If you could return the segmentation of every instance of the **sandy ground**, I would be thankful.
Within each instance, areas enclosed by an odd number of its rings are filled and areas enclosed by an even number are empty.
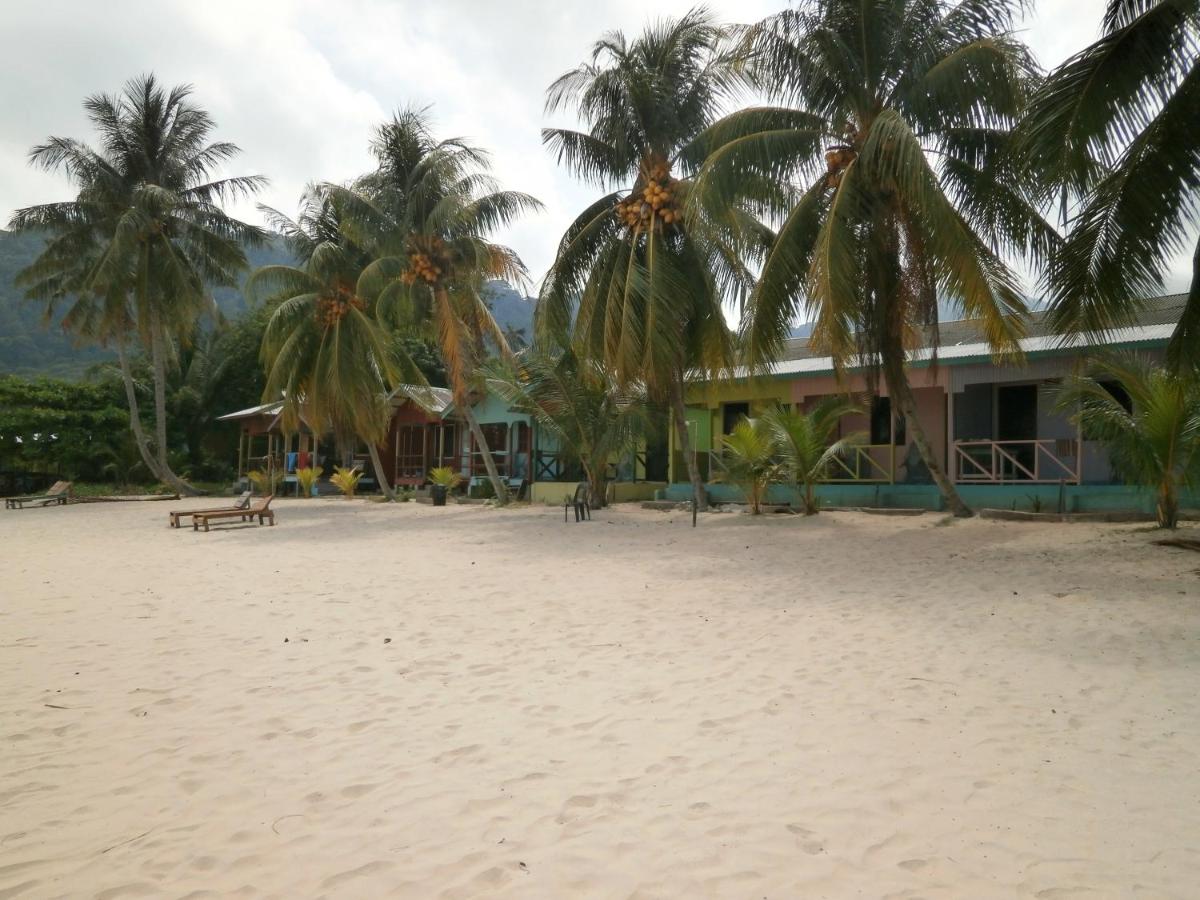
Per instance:
[[[65,896],[781,898],[1197,897],[1200,858],[1200,554],[1153,546],[1144,526],[1046,525],[825,513],[816,519],[712,514],[693,532],[686,516],[620,508],[565,527],[558,512],[321,501],[282,503],[277,528],[231,526],[207,535],[166,528],[167,503],[97,505],[3,513],[0,525],[0,898]]]

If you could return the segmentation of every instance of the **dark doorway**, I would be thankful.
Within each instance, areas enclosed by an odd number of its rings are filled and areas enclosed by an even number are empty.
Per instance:
[[[727,403],[723,405],[723,428],[722,433],[726,435],[731,434],[741,420],[749,416],[750,408],[748,403]]]
[[[669,457],[667,435],[665,431],[656,430],[646,439],[645,456],[645,480],[667,482]]]
[[[997,386],[997,438],[1002,441],[1032,440],[1037,438],[1037,385],[1032,385]]]
[[[1037,438],[1037,385],[1032,385],[997,386],[997,440],[1002,441],[1031,441]],[[1032,444],[1009,445],[1004,451],[1012,458],[1001,461],[1003,475],[1006,480],[1028,480],[1036,470],[1036,447]]]
[[[895,419],[895,428],[893,437],[892,422],[892,409],[890,397],[877,397],[872,398],[870,413],[870,442],[874,445],[885,445],[892,444],[900,446],[906,444],[906,423],[903,415],[897,415]]]

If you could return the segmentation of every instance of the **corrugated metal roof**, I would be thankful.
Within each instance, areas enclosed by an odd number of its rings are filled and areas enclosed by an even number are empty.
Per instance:
[[[434,415],[442,415],[452,402],[453,394],[449,389],[420,385],[401,384],[393,392],[390,399],[406,398],[416,403],[424,409]]]
[[[1027,336],[1020,341],[1021,350],[1026,353],[1049,352],[1094,347],[1142,343],[1165,343],[1170,337],[1182,314],[1188,295],[1181,293],[1152,298],[1135,318],[1135,324],[1094,336],[1066,336],[1052,332],[1044,310],[1034,311],[1027,325]],[[958,320],[939,324],[937,358],[942,361],[992,356],[978,320]],[[798,338],[787,342],[781,361],[769,368],[767,373],[777,375],[831,372],[833,368],[832,358],[812,351],[808,338]],[[908,354],[910,362],[918,364],[930,360],[933,355],[932,347],[928,345]],[[746,377],[747,371],[739,368],[734,377]],[[850,369],[862,365],[859,360],[850,364]]]
[[[219,420],[231,420],[252,417],[258,415],[277,415],[282,409],[284,401],[281,400],[259,405],[216,417]]]

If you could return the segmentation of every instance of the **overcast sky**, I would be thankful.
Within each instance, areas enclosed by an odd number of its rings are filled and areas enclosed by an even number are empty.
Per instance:
[[[367,145],[372,128],[400,106],[432,105],[438,135],[467,136],[493,152],[495,171],[505,187],[530,192],[546,203],[547,211],[498,236],[521,252],[535,280],[544,275],[564,226],[594,193],[559,170],[540,142],[545,87],[558,75],[582,61],[601,32],[616,28],[635,34],[651,16],[676,15],[693,6],[693,0],[500,0],[321,0],[179,0],[79,2],[72,0],[5,0],[5,50],[0,63],[0,212],[71,196],[65,181],[27,166],[28,148],[53,134],[94,140],[80,103],[89,93],[118,91],[129,77],[151,71],[167,84],[192,83],[195,101],[209,110],[218,124],[217,137],[237,143],[244,150],[230,174],[264,174],[272,181],[258,199],[291,214],[307,180],[346,180],[370,168]],[[1097,36],[1104,0],[1043,0],[1025,23],[1025,36],[1044,66],[1053,66]],[[707,5],[726,21],[752,21],[784,7],[784,0],[714,0]],[[252,202],[234,208],[244,218],[260,220]]]

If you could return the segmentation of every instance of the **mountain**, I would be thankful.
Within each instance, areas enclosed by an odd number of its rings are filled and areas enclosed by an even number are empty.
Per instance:
[[[32,262],[41,251],[44,241],[39,235],[14,233],[0,230],[0,374],[51,375],[62,377],[79,377],[90,365],[116,358],[112,352],[93,346],[76,346],[71,336],[61,331],[61,315],[46,323],[41,304],[27,300],[14,284],[17,273]],[[269,264],[291,264],[292,259],[281,239],[274,239],[264,246],[246,251],[252,269]],[[240,285],[236,288],[216,288],[213,295],[222,316],[232,319],[246,310],[247,303]]]
[[[115,358],[113,353],[97,347],[75,346],[72,338],[60,329],[61,316],[46,324],[40,304],[27,300],[13,282],[18,272],[32,262],[40,252],[44,242],[38,235],[14,233],[0,230],[0,374],[39,375],[78,377],[91,365]],[[502,330],[516,329],[527,341],[532,332],[533,298],[524,297],[505,282],[492,281],[485,287],[485,295]],[[280,237],[263,246],[246,251],[252,269],[271,264],[290,264],[294,261]],[[225,319],[233,319],[247,310],[247,302],[241,286],[235,288],[216,288],[213,293],[218,308]]]
[[[505,281],[493,280],[485,285],[483,296],[500,328],[507,334],[516,334],[524,344],[528,344],[532,337],[533,318],[536,299],[521,294]]]

